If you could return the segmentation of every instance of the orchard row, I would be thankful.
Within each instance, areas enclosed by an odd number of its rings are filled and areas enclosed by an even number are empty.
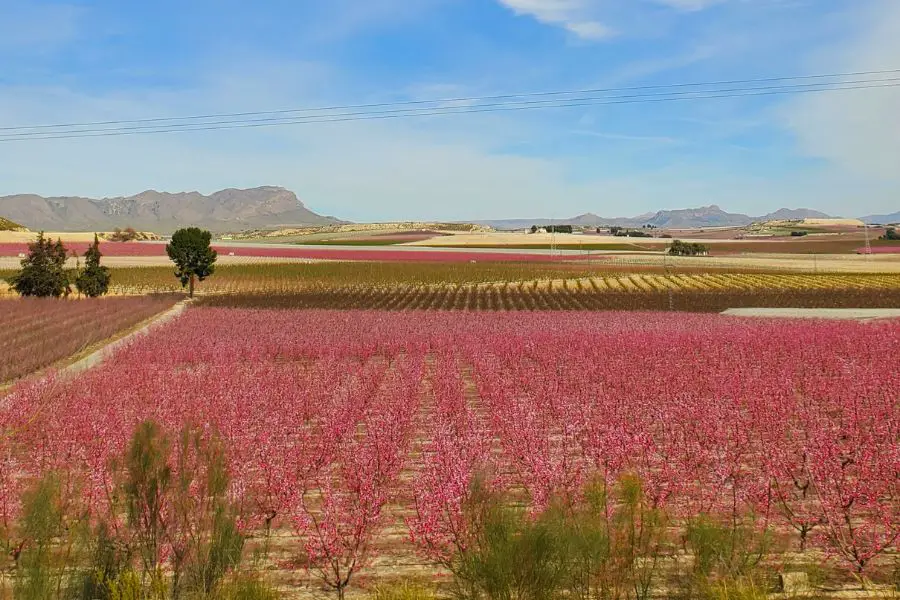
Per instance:
[[[292,535],[302,562],[338,583],[369,564],[386,523],[386,506],[403,505],[408,538],[424,563],[443,560],[468,543],[463,508],[476,475],[520,496],[535,513],[554,503],[576,503],[587,485],[600,483],[611,491],[622,476],[637,475],[651,504],[681,522],[700,514],[783,534],[792,550],[822,551],[852,571],[864,574],[897,544],[900,533],[900,419],[896,349],[900,339],[899,323],[772,322],[707,315],[571,313],[410,313],[350,311],[281,311],[193,308],[101,366],[70,381],[47,379],[21,383],[0,403],[0,495],[4,531],[13,531],[21,491],[30,477],[54,470],[93,518],[111,518],[112,458],[122,455],[137,424],[153,419],[174,436],[188,424],[225,441],[233,497],[247,530],[279,529]]]
[[[0,350],[0,386],[9,381],[32,373],[82,351],[171,307],[178,300],[173,296],[149,296],[143,297],[92,299],[69,302],[34,298],[0,301],[0,334],[3,340]]]

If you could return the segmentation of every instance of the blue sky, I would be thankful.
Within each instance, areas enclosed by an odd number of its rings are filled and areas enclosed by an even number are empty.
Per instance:
[[[900,68],[900,2],[889,0],[367,0],[84,2],[0,0],[0,126],[152,117],[604,87],[617,87]],[[815,208],[845,216],[900,210],[900,91],[891,89],[808,95],[593,107],[152,136],[0,143],[0,194],[119,196],[150,190],[211,192],[226,187],[285,185],[316,211],[356,220],[564,217],[590,211],[606,216],[633,215],[653,210],[715,204],[732,211],[762,214],[782,206]]]

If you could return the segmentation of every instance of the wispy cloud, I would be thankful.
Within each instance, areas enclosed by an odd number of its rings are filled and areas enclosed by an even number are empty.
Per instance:
[[[608,26],[592,16],[600,4],[595,0],[498,0],[504,5],[518,15],[526,15],[532,17],[545,24],[562,27],[582,39],[589,40],[600,40],[613,36],[615,32]]]
[[[560,27],[585,40],[601,40],[613,37],[618,33],[616,28],[608,24],[607,16],[619,11],[623,4],[608,0],[497,0],[518,15],[531,17],[547,25]],[[694,12],[703,10],[719,4],[738,1],[747,2],[751,0],[644,0],[645,3],[655,4],[684,12]],[[790,0],[755,0],[782,3]],[[636,0],[626,0],[637,5],[641,4]]]

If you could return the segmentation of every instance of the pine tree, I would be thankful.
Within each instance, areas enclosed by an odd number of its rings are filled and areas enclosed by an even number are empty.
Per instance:
[[[79,292],[89,297],[97,297],[106,294],[108,291],[111,276],[108,268],[100,264],[100,260],[102,255],[99,248],[99,240],[96,234],[93,242],[84,255],[85,261],[85,267],[78,276],[75,282],[76,287]]]
[[[12,280],[12,286],[21,296],[54,297],[60,297],[70,292],[68,276],[65,270],[67,255],[66,250],[60,239],[55,242],[45,237],[42,230],[34,242],[29,244],[29,255],[21,261],[21,270]]]

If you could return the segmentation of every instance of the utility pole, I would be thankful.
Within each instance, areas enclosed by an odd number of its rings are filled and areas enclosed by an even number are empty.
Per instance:
[[[556,231],[555,224],[555,218],[551,216],[551,244],[550,253],[551,257],[555,255],[555,229]]]
[[[865,252],[866,261],[869,262],[872,253],[871,248],[869,233],[869,225],[866,223],[864,223],[865,239],[865,247],[864,254]]]
[[[664,252],[664,270],[665,276],[669,285],[667,285],[669,311],[672,312],[674,311],[674,300],[673,293],[671,285],[669,265],[668,258],[668,251],[667,248]]]

